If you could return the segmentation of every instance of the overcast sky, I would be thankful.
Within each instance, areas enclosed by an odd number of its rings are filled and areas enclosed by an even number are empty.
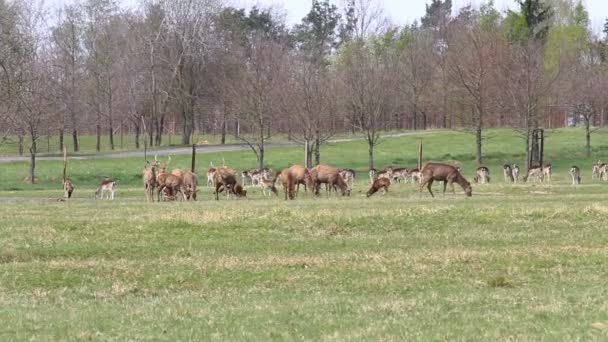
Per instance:
[[[311,0],[226,0],[234,6],[249,8],[255,5],[265,8],[271,6],[275,7],[283,13],[286,17],[287,22],[291,25],[300,22],[303,17],[307,14],[311,6]],[[394,24],[402,24],[411,23],[415,20],[419,19],[425,14],[425,4],[431,0],[375,0],[384,8]],[[589,12],[591,23],[591,29],[598,33],[602,31],[604,22],[608,15],[608,0],[582,0]],[[515,8],[515,0],[494,0],[495,6],[499,11],[504,11]],[[453,0],[455,13],[466,4],[472,4],[477,7],[485,0]],[[73,2],[73,0],[48,0],[46,2],[56,6],[64,3]],[[117,0],[122,4],[128,6],[133,6],[137,0]],[[339,6],[344,4],[346,0],[331,0],[331,2]]]
[[[378,0],[378,1],[396,24],[401,24],[410,23],[417,19],[421,18],[425,12],[425,4],[431,0]],[[284,12],[288,23],[293,24],[299,22],[306,15],[310,8],[311,0],[232,0],[234,4],[239,7],[250,7],[257,4],[261,7],[267,7],[271,5],[275,5]],[[593,31],[597,32],[601,32],[604,20],[608,15],[608,0],[583,0],[589,11]],[[515,8],[513,0],[495,0],[495,5],[498,10],[502,11],[511,8]],[[483,1],[479,0],[453,0],[454,6],[456,11],[463,6],[469,4],[478,5]],[[345,0],[331,0],[337,5],[343,4]]]

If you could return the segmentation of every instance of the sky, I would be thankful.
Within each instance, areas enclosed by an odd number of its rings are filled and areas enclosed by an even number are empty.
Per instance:
[[[287,23],[291,25],[301,22],[301,19],[310,11],[311,0],[226,0],[235,7],[240,7],[250,8],[254,5],[264,8],[272,6],[285,15]],[[425,5],[431,0],[376,0],[391,19],[393,23],[401,25],[411,23],[415,20],[419,21],[425,12]],[[608,16],[608,0],[582,0],[588,10],[591,21],[591,30],[601,34],[605,20]],[[515,8],[515,0],[494,0],[495,6],[499,11],[504,11]],[[465,5],[472,4],[477,7],[486,0],[453,0],[454,10],[456,12]],[[56,6],[61,4],[74,2],[72,0],[46,0]],[[133,5],[138,1],[134,0],[118,0],[118,2],[128,6]],[[346,0],[329,0],[333,3],[339,6],[344,4]]]
[[[421,18],[425,12],[425,4],[431,0],[377,0],[395,24],[402,24],[411,23],[415,20]],[[261,7],[267,7],[273,4],[286,15],[286,19],[289,24],[298,23],[306,15],[310,8],[311,0],[231,0],[235,6],[248,8],[254,5]],[[601,32],[605,18],[608,17],[608,0],[583,0],[587,7],[590,15],[591,23],[591,29],[595,32]],[[508,9],[515,9],[515,2],[512,0],[495,0],[495,7],[500,11],[504,11]],[[453,0],[455,11],[464,6],[471,3],[475,6],[481,4],[482,0]],[[333,3],[339,6],[343,4],[345,0],[332,0]]]

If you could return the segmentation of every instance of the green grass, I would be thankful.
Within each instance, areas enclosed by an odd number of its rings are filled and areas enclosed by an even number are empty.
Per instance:
[[[8,191],[9,181],[2,181],[0,196],[20,198],[0,201],[0,340],[480,340],[607,340],[608,316],[606,277],[608,252],[606,183],[589,180],[591,160],[584,160],[573,141],[580,131],[565,130],[551,134],[546,153],[557,169],[552,185],[503,183],[497,166],[506,161],[519,161],[520,140],[504,132],[487,141],[489,162],[494,179],[492,184],[474,186],[474,196],[467,200],[461,191],[432,199],[428,194],[420,195],[413,184],[393,185],[387,195],[365,198],[366,175],[360,176],[351,198],[301,196],[294,202],[266,198],[252,188],[247,200],[211,200],[211,191],[205,188],[198,203],[144,203],[139,177],[140,160],[70,162],[70,176],[77,181],[76,197],[68,202],[57,202],[57,184],[46,179],[58,171],[60,162],[40,162],[41,184],[32,187],[19,184],[20,190]],[[469,175],[473,166],[471,136],[452,132],[423,137],[428,159],[461,161]],[[378,149],[379,165],[414,165],[417,137],[386,140]],[[366,152],[360,141],[324,147],[323,159],[341,166],[364,170]],[[86,171],[101,168],[100,175],[112,169],[126,170],[115,202],[92,200],[95,175]],[[299,150],[278,149],[269,151],[269,161],[275,168],[299,159]],[[223,154],[230,167],[253,167],[251,156],[246,153]],[[571,187],[566,173],[573,162],[585,171],[584,185]],[[8,164],[4,173],[16,177],[19,164]],[[201,156],[201,166],[222,156]],[[598,155],[607,148],[597,136]],[[187,163],[185,155],[175,163]]]

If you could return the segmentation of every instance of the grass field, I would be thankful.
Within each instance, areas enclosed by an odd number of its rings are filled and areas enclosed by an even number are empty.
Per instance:
[[[1,165],[4,175],[0,188],[0,340],[400,340],[608,340],[608,237],[606,229],[608,183],[590,179],[591,161],[582,156],[582,136],[579,130],[552,131],[547,141],[547,159],[555,165],[553,184],[505,184],[498,166],[506,161],[524,163],[520,139],[506,131],[495,131],[487,142],[487,163],[493,172],[493,184],[474,186],[474,196],[467,200],[461,191],[432,199],[409,184],[394,185],[386,196],[366,197],[366,150],[360,141],[324,147],[322,158],[325,162],[361,171],[352,198],[302,196],[293,202],[265,198],[253,189],[248,200],[211,200],[211,192],[206,188],[197,203],[144,203],[140,175],[142,164],[140,159],[71,161],[70,176],[78,186],[73,201],[59,202],[61,162],[40,162],[40,184],[32,186],[18,182],[28,171],[25,163]],[[473,171],[472,136],[464,134],[443,132],[423,137],[427,159],[461,162],[469,179]],[[377,148],[378,165],[414,165],[418,136],[387,140]],[[248,152],[235,152],[199,157],[199,166],[223,159],[234,168],[253,168],[256,162]],[[104,175],[120,179],[117,201],[93,201],[94,184]],[[276,169],[301,160],[299,149],[270,149],[268,161]],[[580,166],[584,173],[583,186],[570,186],[567,172],[572,163]],[[598,134],[594,142],[596,160],[608,151],[608,138]],[[175,166],[187,166],[187,156],[174,158]]]

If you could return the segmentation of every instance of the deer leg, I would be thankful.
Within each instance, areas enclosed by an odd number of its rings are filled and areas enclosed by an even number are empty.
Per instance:
[[[445,196],[445,194],[447,186],[448,181],[446,180],[447,181],[443,181],[443,196]]]
[[[427,188],[432,197],[434,197],[434,195],[431,188],[432,188],[433,180],[434,179],[430,179],[427,183]]]

